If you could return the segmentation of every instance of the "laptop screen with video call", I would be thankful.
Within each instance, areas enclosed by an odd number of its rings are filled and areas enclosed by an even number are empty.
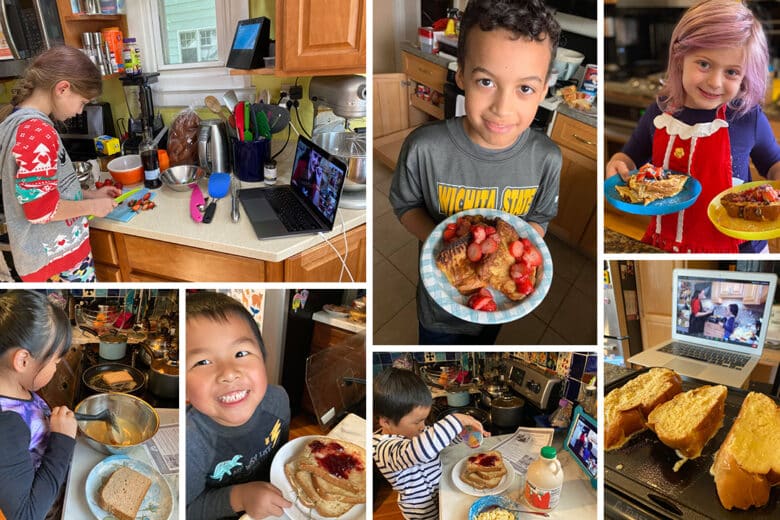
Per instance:
[[[328,155],[307,139],[299,138],[297,145],[290,184],[296,192],[300,194],[315,211],[332,226],[334,221],[342,188],[346,177],[346,167],[341,163],[331,160]]]
[[[673,338],[678,341],[701,344],[748,354],[759,354],[764,343],[776,287],[776,275],[767,273],[675,269],[673,284]]]

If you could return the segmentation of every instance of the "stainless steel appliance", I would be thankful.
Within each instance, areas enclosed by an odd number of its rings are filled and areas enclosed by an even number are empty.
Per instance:
[[[32,58],[44,50],[60,44],[65,44],[56,0],[1,0],[0,5],[0,31],[4,37],[0,42],[0,77],[13,77],[21,75]]]
[[[122,150],[124,154],[131,154],[138,153],[138,149],[143,137],[144,128],[148,126],[152,129],[152,134],[159,148],[165,148],[168,140],[160,140],[165,138],[164,126],[161,115],[155,112],[152,90],[149,84],[156,82],[159,75],[158,72],[140,74],[135,76],[122,76],[120,80],[123,86],[129,117],[128,121],[127,136],[122,144]]]
[[[351,119],[365,118],[367,109],[366,100],[366,78],[358,75],[344,75],[342,76],[324,76],[312,78],[309,87],[309,95],[314,107],[312,130],[312,137],[314,142],[318,142],[318,135],[327,133],[349,131]],[[355,181],[362,176],[357,172],[348,171],[348,178],[344,184],[340,207],[351,209],[366,209],[365,179],[363,175],[363,182]],[[341,156],[338,150],[329,149],[326,142],[322,145],[327,151],[337,156]],[[365,163],[365,156],[362,161],[358,160],[353,167],[359,167]],[[345,162],[353,169],[351,158],[345,158]],[[365,151],[365,138],[363,133],[363,150]],[[360,136],[354,142],[359,142]],[[361,128],[359,132],[365,131]]]
[[[637,299],[637,286],[633,261],[610,261],[604,263],[604,351],[605,361],[617,365],[624,365],[627,358],[643,350]]]
[[[508,361],[510,368],[508,379],[508,386],[515,392],[526,399],[527,404],[531,404],[542,412],[551,411],[551,408],[555,408],[556,402],[560,395],[561,379],[555,375],[546,373],[539,369],[516,359],[511,359]]]
[[[72,161],[84,161],[96,158],[94,138],[103,135],[116,135],[113,120],[110,104],[103,102],[96,102],[85,105],[82,113],[62,122],[55,122],[66,150]]]
[[[198,137],[198,154],[200,166],[210,172],[232,172],[228,141],[227,129],[223,119],[209,119],[205,120],[201,120]]]

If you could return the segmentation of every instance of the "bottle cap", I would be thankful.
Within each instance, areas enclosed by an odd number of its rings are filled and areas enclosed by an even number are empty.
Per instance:
[[[124,43],[134,43],[136,42],[136,38],[133,37],[123,38]]]
[[[550,446],[546,446],[541,449],[541,456],[544,458],[548,459],[552,459],[556,458],[557,453],[554,447]]]

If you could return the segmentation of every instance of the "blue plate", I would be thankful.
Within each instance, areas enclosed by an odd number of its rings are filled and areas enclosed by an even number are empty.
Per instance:
[[[488,507],[495,506],[505,509],[515,509],[519,507],[517,503],[502,496],[486,496],[474,501],[469,510],[469,520],[475,520],[480,513],[481,512]],[[518,513],[512,511],[518,519]]]
[[[427,291],[437,304],[450,314],[466,321],[482,324],[499,324],[516,320],[528,314],[540,304],[550,288],[553,272],[553,265],[550,253],[544,241],[530,225],[517,216],[501,211],[490,209],[471,209],[452,215],[438,224],[424,244],[420,256],[420,276]],[[490,289],[498,309],[493,312],[477,311],[467,306],[468,297],[459,293],[436,264],[436,257],[444,245],[442,237],[447,224],[456,222],[458,217],[466,215],[481,215],[488,218],[501,218],[516,229],[521,238],[528,238],[539,251],[543,259],[543,264],[537,269],[537,279],[535,291],[521,301],[510,300],[497,290]]]
[[[689,207],[695,202],[702,190],[700,182],[693,177],[689,177],[681,192],[674,196],[654,201],[646,205],[639,203],[631,203],[623,201],[615,188],[617,186],[625,186],[626,182],[618,174],[604,180],[604,193],[607,201],[618,209],[627,213],[643,215],[662,215],[675,213]],[[630,174],[635,175],[639,170],[632,170]]]
[[[128,203],[131,200],[141,200],[146,193],[150,194],[149,200],[156,198],[156,193],[146,188],[143,188],[128,199],[119,203],[111,212],[104,217],[105,218],[124,222],[128,222],[138,214],[132,210]],[[125,190],[126,192],[131,190]]]
[[[115,518],[99,506],[98,501],[100,490],[111,475],[122,466],[126,466],[146,476],[152,480],[152,484],[147,492],[138,512],[136,518],[146,520],[169,520],[173,510],[173,495],[168,483],[160,473],[147,464],[139,460],[131,458],[125,455],[115,455],[106,458],[97,464],[89,473],[86,483],[86,497],[89,508],[94,516],[99,520]]]

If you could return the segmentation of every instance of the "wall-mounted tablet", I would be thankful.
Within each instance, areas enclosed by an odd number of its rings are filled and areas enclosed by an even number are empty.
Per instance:
[[[226,66],[230,68],[243,69],[263,68],[264,64],[264,57],[269,56],[270,30],[270,20],[267,16],[238,21],[236,30]]]

